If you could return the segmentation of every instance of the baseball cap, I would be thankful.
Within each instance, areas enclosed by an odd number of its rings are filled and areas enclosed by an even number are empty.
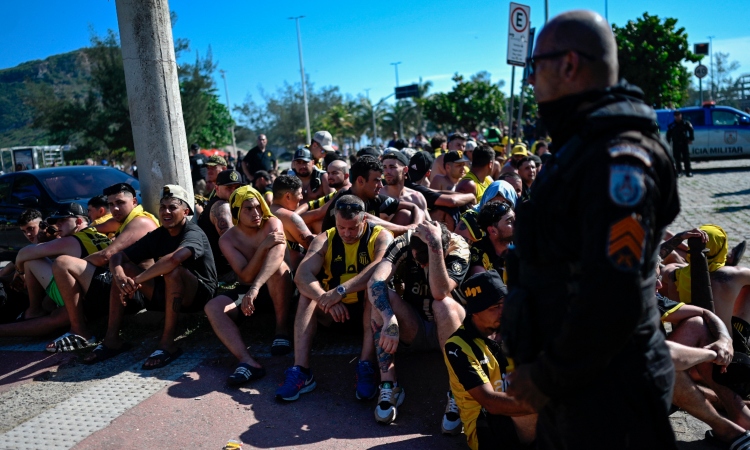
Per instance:
[[[293,160],[302,160],[308,162],[312,160],[312,156],[310,151],[306,148],[300,148],[296,150],[294,155]]]
[[[466,305],[465,309],[467,314],[472,314],[481,312],[496,304],[507,296],[507,288],[498,272],[494,270],[489,271],[476,274],[465,280],[461,286],[461,290],[466,300]]]
[[[193,214],[191,204],[187,191],[179,185],[165,185],[162,189],[162,198],[175,198],[181,200],[186,203],[191,214]]]
[[[467,138],[463,133],[455,132],[457,133],[453,133],[448,136],[448,142],[450,142],[456,139],[468,140],[467,139]]]
[[[220,172],[217,176],[216,181],[216,185],[220,186],[234,184],[241,184],[241,178],[239,172],[235,170],[229,169]]]
[[[387,159],[396,159],[405,166],[409,166],[409,160],[404,153],[398,150],[393,149],[383,155],[382,160],[384,161]]]
[[[377,158],[380,156],[380,152],[374,147],[370,146],[368,146],[361,149],[357,152],[357,157],[368,156],[372,156]]]
[[[474,151],[477,147],[478,145],[476,141],[472,139],[473,140],[468,140],[465,147],[466,151]]]
[[[117,183],[115,184],[103,189],[103,195],[108,196],[117,194],[121,192],[127,192],[131,193],[135,198],[136,194],[136,191],[130,184],[126,183]]]
[[[222,166],[227,166],[227,162],[226,161],[222,156],[218,155],[212,155],[208,160],[206,164],[206,165],[213,166],[217,165]]]
[[[47,222],[50,224],[54,224],[58,219],[80,216],[86,216],[86,213],[83,208],[79,203],[72,202],[57,210],[52,215],[47,218]]]
[[[444,155],[443,163],[463,162],[468,162],[470,161],[463,152],[459,151],[451,151]]]
[[[411,159],[409,162],[409,170],[408,172],[409,178],[412,182],[416,182],[422,179],[431,168],[433,161],[432,157],[428,154],[424,152],[417,152]]]
[[[312,140],[321,145],[322,148],[327,151],[334,151],[334,148],[332,146],[332,135],[327,131],[319,131],[314,134]]]
[[[200,146],[196,143],[192,143],[194,144],[191,144],[190,149],[191,150],[195,151],[199,151],[200,150]]]
[[[514,146],[511,152],[512,157],[513,156],[520,155],[525,156],[529,156],[529,153],[525,145],[521,144],[517,144],[519,145]]]

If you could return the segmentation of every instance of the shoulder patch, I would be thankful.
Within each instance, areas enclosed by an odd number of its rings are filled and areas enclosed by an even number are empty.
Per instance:
[[[641,168],[629,165],[611,165],[610,170],[609,195],[614,204],[624,207],[632,207],[638,205],[644,198],[646,189],[644,172]]]
[[[608,148],[608,151],[611,157],[614,158],[625,156],[633,157],[641,161],[646,167],[650,167],[652,164],[652,159],[650,154],[644,149],[636,145],[624,143],[618,143]]]
[[[627,271],[636,270],[642,262],[645,240],[645,232],[640,222],[632,216],[628,216],[611,225],[609,231],[609,235],[607,247],[607,254],[610,261],[617,269]]]

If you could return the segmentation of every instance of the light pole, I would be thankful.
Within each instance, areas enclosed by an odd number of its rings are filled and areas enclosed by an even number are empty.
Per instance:
[[[301,39],[299,19],[306,17],[304,16],[297,16],[295,17],[289,17],[289,20],[295,20],[296,24],[297,35],[299,55],[301,76],[303,94],[305,118],[306,130],[306,144],[311,144],[311,136],[309,116],[308,105],[308,101],[306,89],[306,80],[304,68]]]
[[[226,99],[227,103],[227,108],[229,111],[231,118],[231,105],[229,99],[227,83],[225,73],[223,69],[219,70],[224,82]],[[237,152],[236,141],[235,136],[234,125],[234,121],[232,118],[232,123],[230,129],[231,131],[233,150],[236,154]]]
[[[545,0],[545,25],[548,21],[549,13],[549,0]]]
[[[391,63],[391,65],[393,65],[395,69],[396,87],[399,87],[398,70],[398,65],[402,64],[400,62]],[[403,138],[403,125],[401,120],[399,116],[399,130],[400,138]],[[398,100],[395,101],[398,103]]]
[[[606,19],[609,25],[608,14],[608,0],[605,0],[605,21]]]
[[[367,90],[366,88],[368,102],[370,103],[372,115],[373,140],[372,144],[377,146],[377,132],[376,123],[375,106],[370,100],[370,98],[369,93],[371,89],[369,87]]]
[[[714,89],[715,83],[713,71],[713,52],[712,39],[716,36],[708,36],[708,38],[710,42],[709,46],[710,54],[710,64],[711,84],[710,88],[711,87],[710,91],[711,93],[710,100],[714,101]]]
[[[399,85],[398,72],[398,65],[402,64],[400,63],[402,62],[397,62],[393,63],[389,63],[395,67],[395,73],[396,83],[396,87],[400,86]]]

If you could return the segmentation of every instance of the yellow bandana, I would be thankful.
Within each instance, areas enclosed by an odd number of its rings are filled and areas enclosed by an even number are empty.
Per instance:
[[[708,224],[700,227],[700,229],[708,234],[708,241],[705,246],[708,249],[707,258],[709,273],[713,273],[725,265],[728,252],[728,244],[726,232],[720,226]],[[679,293],[681,302],[691,303],[691,284],[690,265],[675,270],[676,285]],[[687,255],[687,262],[690,263],[690,255]]]
[[[242,186],[233,192],[230,197],[229,202],[231,210],[233,223],[234,225],[238,224],[241,208],[244,201],[254,198],[258,200],[259,202],[262,214],[262,220],[266,220],[273,216],[268,205],[267,204],[261,193],[250,186]]]

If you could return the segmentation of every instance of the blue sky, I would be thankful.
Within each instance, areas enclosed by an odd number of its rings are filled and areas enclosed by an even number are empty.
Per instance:
[[[363,2],[357,1],[210,1],[171,0],[170,7],[179,17],[173,29],[175,37],[190,39],[192,50],[204,54],[210,45],[220,69],[226,70],[232,104],[240,104],[249,94],[260,103],[259,87],[270,93],[286,81],[296,83],[300,78],[295,25],[290,16],[304,15],[301,24],[305,68],[315,86],[338,85],[343,93],[362,94],[369,88],[371,98],[377,100],[390,94],[395,84],[394,68],[390,63],[399,61],[399,80],[401,85],[417,82],[420,77],[433,82],[433,91],[450,91],[452,75],[457,72],[468,76],[482,70],[490,72],[494,81],[505,79],[507,92],[510,82],[510,66],[505,65],[509,2],[478,0],[471,2],[427,0]],[[54,0],[27,0],[23,2],[5,1],[0,7],[0,68],[11,67],[23,62],[77,49],[88,45],[91,29],[102,36],[109,28],[117,30],[115,0],[76,0],[69,2]],[[686,28],[691,43],[708,41],[707,36],[714,35],[714,51],[727,52],[742,65],[736,75],[750,72],[750,31],[747,27],[747,0],[726,0],[710,2],[694,0],[609,0],[608,21],[621,25],[647,12],[652,15],[677,17],[680,25]],[[604,14],[605,0],[549,0],[550,16],[571,9],[591,9]],[[532,27],[542,27],[544,20],[544,4],[542,0],[525,1],[531,8]],[[224,102],[223,84],[217,72],[217,86]],[[194,59],[194,52],[185,58]]]

